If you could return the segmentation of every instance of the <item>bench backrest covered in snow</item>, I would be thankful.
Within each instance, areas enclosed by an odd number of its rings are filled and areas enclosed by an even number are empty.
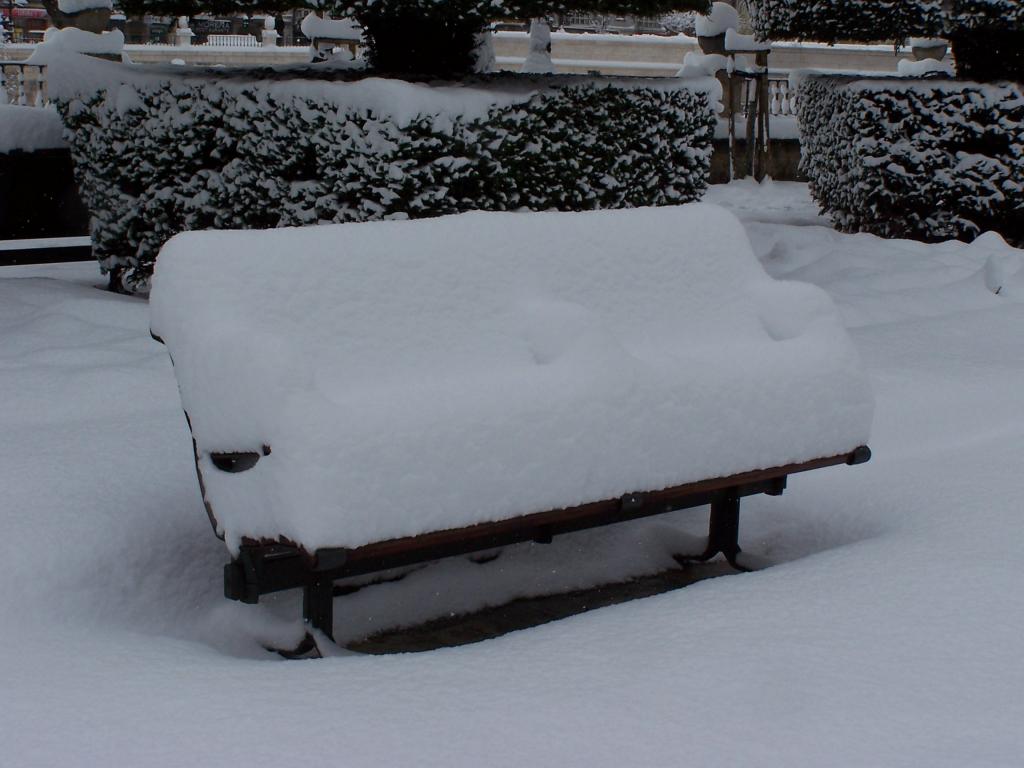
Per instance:
[[[740,222],[720,207],[700,205],[583,213],[478,213],[409,222],[380,222],[259,231],[191,232],[173,237],[159,256],[151,298],[153,332],[169,350],[196,445],[196,461],[210,518],[234,555],[228,595],[253,601],[263,592],[309,584],[314,572],[336,576],[374,569],[355,555],[369,551],[384,568],[417,559],[393,542],[434,543],[436,556],[492,545],[685,506],[664,489],[689,488],[691,504],[708,502],[699,493],[779,492],[788,472],[863,459],[872,413],[870,388],[832,302],[813,285],[771,280],[756,260]],[[558,511],[595,510],[610,503],[595,519],[559,526]],[[279,568],[257,551],[296,561]]]

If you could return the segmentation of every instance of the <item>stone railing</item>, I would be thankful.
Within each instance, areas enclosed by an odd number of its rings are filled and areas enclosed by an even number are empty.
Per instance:
[[[0,61],[0,103],[6,103],[27,106],[42,106],[47,103],[46,71],[44,66],[27,64],[23,62]]]
[[[791,87],[788,74],[770,73],[769,78],[769,113],[773,116],[794,116],[798,113],[796,107],[797,101],[797,91]]]
[[[555,31],[552,35],[552,57],[556,73],[581,73],[596,71],[604,74],[673,77],[687,52],[697,50],[696,40],[682,36],[670,37],[647,35],[575,34]],[[807,67],[832,71],[872,71],[895,74],[898,58],[891,47],[871,46],[826,46],[814,44],[777,43],[770,57],[768,107],[770,116],[791,118],[796,116],[796,95],[788,81],[789,70]],[[253,35],[210,35],[207,44],[199,46],[158,44],[126,45],[125,52],[138,64],[163,63],[179,60],[191,65],[259,66],[309,62],[309,47],[268,45]],[[0,53],[0,64],[9,102],[29,105],[46,102],[44,69],[23,65],[35,46],[24,44],[7,45]],[[498,69],[517,71],[522,67],[529,37],[523,32],[500,31],[493,36]]]
[[[214,46],[254,48],[261,47],[261,43],[254,35],[244,34],[210,34],[207,39],[206,45]]]

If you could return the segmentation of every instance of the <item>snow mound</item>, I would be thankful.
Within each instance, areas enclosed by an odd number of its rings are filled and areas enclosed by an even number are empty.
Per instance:
[[[40,108],[2,104],[0,108],[0,154],[17,150],[26,151],[67,147],[62,134],[63,128],[59,115],[53,107]]]
[[[872,411],[870,387],[830,298],[812,285],[773,281],[761,268],[739,222],[721,207],[699,205],[583,213],[474,213],[408,222],[379,222],[264,231],[189,232],[172,238],[159,256],[151,299],[151,330],[166,342],[197,443],[206,495],[230,548],[244,538],[287,538],[308,547],[349,546],[494,520],[850,451],[867,440]],[[250,470],[229,474],[214,467],[210,452],[263,453]]]
[[[684,57],[683,64],[677,74],[678,78],[715,76],[720,71],[729,69],[729,57],[721,54],[705,54],[697,50],[686,52]]]
[[[546,18],[536,18],[531,20],[529,32],[528,53],[520,71],[524,73],[545,74],[553,73],[554,69],[551,58],[551,30]]]
[[[76,53],[114,55],[122,53],[124,46],[124,36],[120,29],[97,34],[73,27],[68,27],[63,29],[50,28],[46,30],[43,43],[36,46],[26,63],[37,65],[47,65],[63,53]]]
[[[303,18],[300,27],[303,35],[312,40],[317,39],[330,39],[360,41],[362,36],[362,30],[360,26],[350,19],[339,19],[323,18],[311,13]]]
[[[735,28],[728,28],[725,33],[725,46],[727,51],[737,51],[748,52],[767,51],[771,51],[771,44],[767,42],[758,40],[752,35],[747,35],[739,34]]]
[[[112,0],[58,0],[58,6],[60,11],[67,14],[74,14],[90,10],[95,10],[112,9],[113,5]]]
[[[922,77],[931,74],[939,74],[950,77],[954,76],[954,69],[951,63],[944,61],[929,59],[920,60],[902,59],[897,62],[897,70],[899,75],[903,77]]]
[[[928,48],[937,47],[948,45],[947,39],[939,38],[911,37],[907,43],[912,47]]]
[[[712,37],[724,34],[730,29],[738,29],[740,25],[739,14],[735,8],[724,2],[714,2],[710,13],[706,16],[701,15],[697,17],[695,25],[696,35],[703,37]]]

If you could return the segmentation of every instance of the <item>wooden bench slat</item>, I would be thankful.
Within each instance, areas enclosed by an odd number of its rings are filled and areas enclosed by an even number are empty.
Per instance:
[[[538,539],[549,540],[551,536],[708,504],[726,491],[741,496],[782,493],[788,475],[836,465],[865,463],[870,457],[870,449],[862,446],[849,453],[695,482],[651,492],[626,494],[622,497],[468,526],[378,542],[351,549],[322,548],[311,554],[290,543],[248,541],[243,545],[239,557],[225,568],[225,593],[228,598],[257,603],[259,595],[308,585],[312,579],[320,583]]]
[[[608,499],[567,508],[529,514],[514,518],[380,542],[345,551],[348,564],[371,560],[395,558],[406,553],[440,548],[457,543],[492,538],[504,538],[510,535],[546,527],[564,527],[566,532],[592,526],[588,521],[613,517],[608,523],[661,513],[660,507],[670,505],[674,510],[687,507],[674,505],[691,497],[704,496],[729,488],[754,485],[800,472],[831,466],[851,463],[854,452],[770,469],[757,470],[730,476],[705,480],[651,492],[627,494],[619,499]],[[623,509],[623,501],[627,496],[642,499],[642,505],[634,509]],[[528,540],[534,537],[529,535],[520,540]],[[318,561],[323,550],[317,550]],[[702,506],[702,502],[686,506]]]

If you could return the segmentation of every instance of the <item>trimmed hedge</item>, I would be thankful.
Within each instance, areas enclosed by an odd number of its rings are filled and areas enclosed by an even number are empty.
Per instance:
[[[707,185],[715,121],[708,94],[678,81],[673,85],[628,85],[612,80],[557,78],[545,83],[505,77],[478,84],[496,86],[483,116],[440,111],[399,121],[366,105],[403,99],[412,92],[390,93],[376,101],[345,90],[368,83],[241,82],[226,80],[163,80],[126,84],[90,95],[57,100],[69,133],[82,195],[92,214],[93,251],[118,288],[144,291],[160,246],[178,231],[215,228],[260,228],[392,218],[434,216],[470,210],[574,210],[676,204],[699,199]],[[389,80],[389,88],[427,88]]]
[[[1018,0],[873,0],[866,2],[859,0],[754,0],[751,4],[752,22],[756,31],[765,37],[811,39],[832,42],[843,40],[876,41],[880,40],[899,41],[911,36],[934,35],[945,36],[972,29],[1007,29],[1019,31],[1024,23],[1024,4]]]
[[[752,22],[757,33],[766,38],[811,40],[825,42],[852,41],[869,42],[882,40],[899,42],[915,36],[943,37],[951,43],[958,76],[972,80],[992,81],[1024,79],[1024,2],[1020,0],[813,0],[751,0]]]
[[[812,193],[839,230],[934,241],[953,238],[969,241],[984,231],[995,230],[1014,243],[1024,243],[1024,96],[1020,84],[983,84],[947,80],[865,79],[814,76],[804,79],[798,92],[802,153],[801,171],[808,177]]]
[[[813,39],[831,42],[843,40],[901,40],[911,35],[936,34],[942,29],[942,0],[872,0],[868,2],[845,0],[824,0],[820,2],[808,2],[804,0],[755,0],[752,4],[751,20],[756,32],[765,37],[780,39]]]

